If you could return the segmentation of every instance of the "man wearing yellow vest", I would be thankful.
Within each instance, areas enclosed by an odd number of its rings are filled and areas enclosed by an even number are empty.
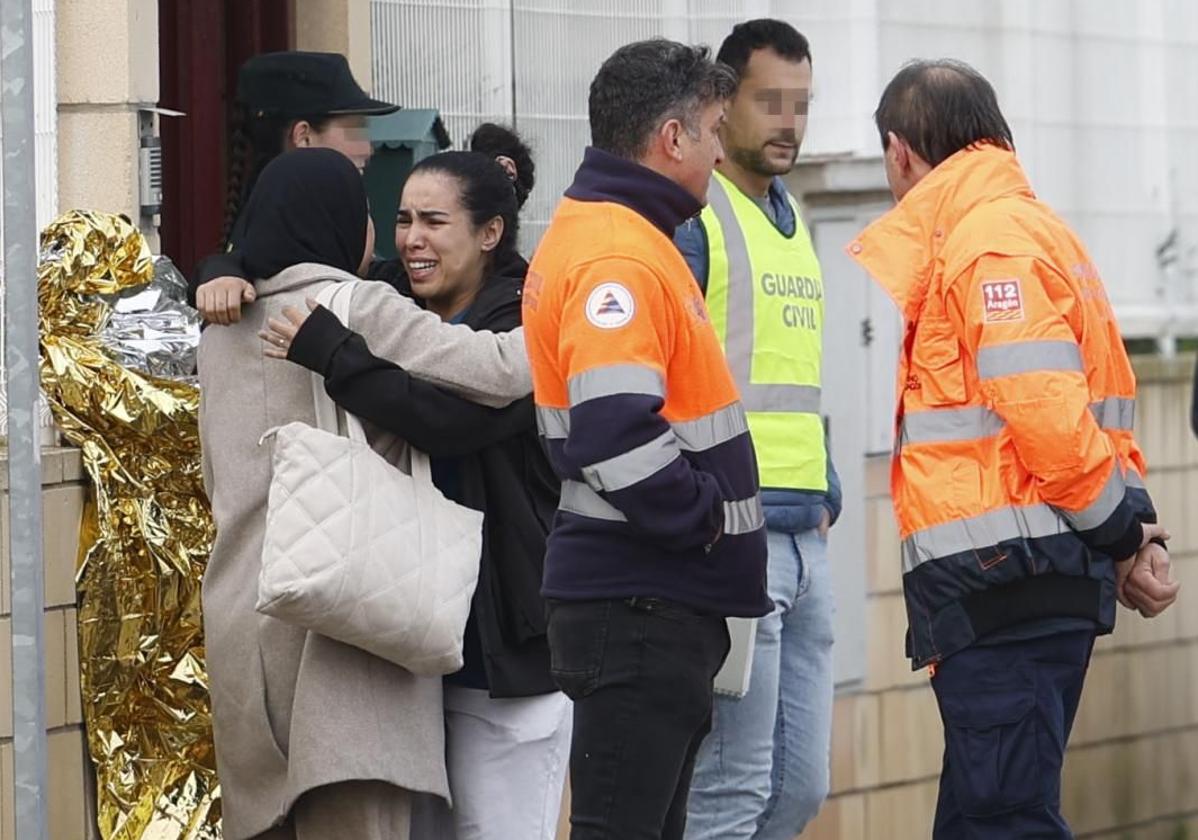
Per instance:
[[[810,49],[805,37],[783,21],[761,19],[739,24],[722,45],[717,58],[737,71],[741,79],[720,134],[726,155],[710,183],[708,208],[677,231],[675,241],[705,292],[710,314],[742,398],[758,460],[768,533],[768,588],[775,609],[757,624],[749,692],[742,698],[717,696],[713,730],[699,751],[688,808],[687,840],[791,840],[817,812],[828,790],[832,695],[832,603],[826,547],[826,532],[840,511],[840,489],[828,455],[820,409],[820,374],[824,304],[820,267],[794,201],[779,178],[793,168],[804,133],[812,76]]]

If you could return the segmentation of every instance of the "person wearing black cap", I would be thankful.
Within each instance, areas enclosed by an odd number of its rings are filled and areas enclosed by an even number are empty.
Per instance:
[[[365,129],[365,117],[393,113],[400,107],[368,96],[355,80],[345,56],[333,53],[289,51],[255,55],[240,68],[231,126],[227,200],[222,246],[227,252],[243,237],[242,211],[262,169],[283,151],[295,148],[331,148],[343,153],[362,171],[372,151]],[[226,277],[222,261],[209,258],[200,264],[193,276],[189,295],[201,310],[254,300],[254,292],[251,284]],[[200,292],[199,287],[216,278],[220,279]]]
[[[193,302],[208,323],[226,325],[239,322],[242,303],[252,301],[255,297],[250,277],[235,246],[231,245],[228,251],[207,258],[197,272],[198,288],[192,287]],[[535,165],[531,151],[522,138],[512,128],[488,122],[479,125],[471,135],[467,143],[470,150],[492,156],[509,176],[515,190],[518,208],[523,208],[535,184]],[[403,294],[411,296],[411,289],[400,259],[373,261],[368,273],[368,279],[388,282]],[[524,279],[529,263],[512,248],[504,264],[496,265],[496,273],[500,276]]]

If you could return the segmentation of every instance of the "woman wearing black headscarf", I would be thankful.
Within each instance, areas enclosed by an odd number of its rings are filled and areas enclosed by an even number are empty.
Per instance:
[[[218,768],[222,783],[224,830],[227,840],[406,839],[411,791],[447,796],[440,679],[421,678],[365,652],[257,613],[255,606],[271,470],[270,447],[258,445],[266,430],[297,420],[315,424],[310,374],[296,365],[262,357],[258,335],[268,319],[287,306],[300,307],[327,284],[351,280],[366,268],[372,237],[364,187],[351,161],[330,150],[302,150],[284,154],[265,168],[247,206],[243,250],[259,294],[238,325],[205,332],[200,346],[201,432],[205,478],[218,533],[204,581],[203,600]],[[447,324],[382,283],[363,283],[354,289],[349,321],[375,352],[410,371],[479,402],[508,403],[532,391],[521,332],[498,335]]]
[[[561,484],[553,472],[539,437],[532,395],[504,410],[481,407],[422,382],[400,367],[375,357],[366,343],[327,312],[303,313],[285,310],[290,323],[270,322],[265,353],[282,355],[324,377],[325,391],[336,403],[363,420],[394,433],[430,456],[433,481],[446,497],[485,514],[479,578],[465,632],[463,669],[446,677],[445,700],[449,781],[453,799],[452,813],[421,801],[413,819],[413,832],[439,840],[554,840],[572,727],[571,705],[552,680],[545,618],[548,611],[541,592],[546,541],[559,500]],[[453,150],[425,158],[415,165],[405,184],[398,211],[396,242],[414,300],[446,321],[496,333],[520,327],[525,269],[518,254],[518,196],[506,169],[489,154]]]

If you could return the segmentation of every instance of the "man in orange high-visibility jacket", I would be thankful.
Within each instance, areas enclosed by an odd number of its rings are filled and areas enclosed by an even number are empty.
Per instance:
[[[895,299],[907,323],[900,366],[892,495],[901,535],[909,651],[915,667],[933,665],[932,683],[943,719],[946,747],[934,833],[935,838],[1072,837],[1059,809],[1060,767],[1095,636],[1113,629],[1117,596],[1146,614],[1157,614],[1176,597],[1161,527],[1144,486],[1145,462],[1132,434],[1136,382],[1099,275],[1080,240],[1032,191],[1014,155],[1011,134],[990,84],[966,64],[936,61],[911,63],[887,86],[876,114],[889,182],[899,204],[848,246],[853,255]]]
[[[703,299],[671,237],[678,225],[701,210],[713,167],[723,156],[718,134],[725,100],[736,84],[732,70],[711,61],[706,50],[657,39],[625,46],[605,62],[592,84],[589,103],[593,142],[536,252],[524,289],[524,321],[540,429],[552,465],[563,482],[560,506],[547,542],[543,591],[550,604],[548,634],[554,678],[574,702],[574,728],[570,762],[572,840],[682,840],[695,753],[711,725],[713,681],[729,650],[725,616],[761,617],[773,607],[765,591],[766,538],[757,467],[745,413]]]

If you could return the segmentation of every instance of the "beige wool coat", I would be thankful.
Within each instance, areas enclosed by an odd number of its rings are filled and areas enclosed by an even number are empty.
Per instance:
[[[354,278],[335,269],[305,263],[257,283],[258,300],[244,308],[241,323],[205,329],[198,354],[201,389],[200,427],[205,481],[218,533],[203,583],[203,605],[218,769],[223,799],[224,836],[228,840],[251,838],[283,820],[300,794],[319,786],[350,780],[379,780],[407,789],[448,797],[440,679],[419,677],[363,651],[257,613],[255,607],[271,469],[271,444],[258,445],[265,431],[295,420],[316,423],[309,372],[298,365],[265,357],[258,332],[287,305],[300,308],[326,284]],[[532,392],[522,330],[500,335],[447,324],[379,281],[358,285],[351,302],[350,327],[364,336],[375,355],[395,361],[413,374],[483,403],[502,405]]]

